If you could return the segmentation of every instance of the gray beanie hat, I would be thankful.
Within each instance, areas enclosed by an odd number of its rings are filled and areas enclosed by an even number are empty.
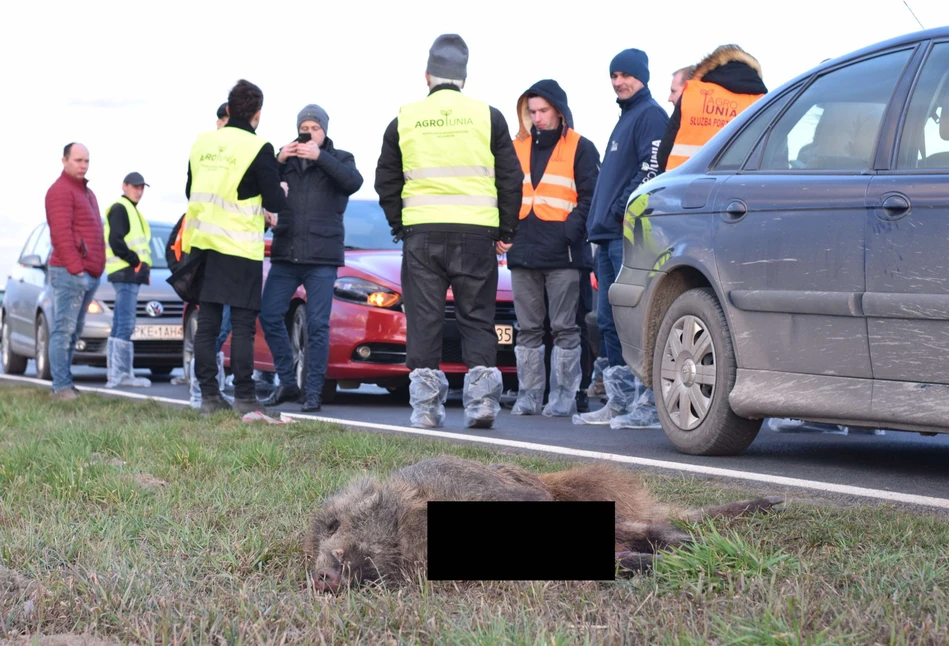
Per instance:
[[[309,104],[299,112],[297,119],[297,130],[304,121],[314,121],[319,124],[325,133],[328,133],[328,125],[329,117],[325,110],[318,105],[314,104]]]
[[[436,39],[431,48],[426,71],[431,75],[450,80],[465,80],[467,76],[466,67],[468,59],[468,48],[464,40],[458,34],[443,34]]]

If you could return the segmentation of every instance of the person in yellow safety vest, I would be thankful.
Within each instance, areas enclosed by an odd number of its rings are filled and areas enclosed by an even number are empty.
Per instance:
[[[198,328],[194,341],[195,375],[200,385],[202,415],[232,409],[242,414],[263,409],[256,397],[253,354],[257,315],[260,310],[265,229],[273,219],[264,212],[277,213],[286,207],[286,195],[281,185],[273,146],[256,135],[264,96],[259,87],[241,79],[230,91],[227,104],[228,122],[224,127],[199,134],[191,150],[186,191],[189,202],[183,225],[181,251],[190,256],[189,262],[204,263],[198,298],[199,309]],[[222,396],[217,378],[216,341],[221,329],[223,307],[230,305],[232,330],[231,362],[235,391],[233,404],[229,404]]]
[[[104,235],[106,243],[106,261],[105,272],[115,291],[112,327],[107,343],[107,389],[121,386],[138,387],[149,387],[151,382],[146,378],[137,378],[134,374],[134,346],[131,339],[134,331],[139,290],[141,285],[149,283],[149,271],[152,264],[150,227],[138,208],[147,184],[139,172],[131,172],[124,179],[122,185],[123,195],[108,210],[104,225]]]
[[[586,238],[586,220],[598,176],[599,154],[594,144],[575,130],[566,94],[556,80],[544,79],[534,84],[519,98],[517,107],[520,123],[514,146],[524,174],[520,226],[507,259],[511,270],[514,305],[519,327],[515,351],[518,375],[518,396],[511,413],[517,415],[571,416],[577,412],[577,394],[582,377],[581,356],[581,334],[577,313],[580,291],[581,270],[592,270],[592,249]],[[553,344],[550,359],[550,387],[547,405],[543,402],[546,383],[544,334],[545,318],[549,318]]]
[[[410,371],[411,424],[434,428],[444,423],[448,382],[440,368],[447,290],[452,289],[455,317],[462,336],[462,356],[468,370],[464,382],[465,423],[468,427],[491,428],[499,411],[502,380],[496,365],[498,340],[495,323],[499,255],[508,252],[517,229],[523,177],[506,122],[498,109],[461,94],[467,74],[468,47],[458,34],[439,35],[430,49],[426,77],[430,92],[426,99],[403,106],[385,131],[374,185],[396,241],[403,239],[402,284],[406,325],[406,364]]]
[[[762,80],[760,65],[756,59],[736,45],[724,45],[719,47],[699,63],[687,81],[675,107],[659,147],[658,155],[660,172],[674,169],[686,161],[729,122],[768,91]]]

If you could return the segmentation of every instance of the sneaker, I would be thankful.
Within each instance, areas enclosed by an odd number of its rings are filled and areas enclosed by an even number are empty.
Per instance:
[[[301,408],[301,412],[308,413],[321,411],[321,398],[318,397],[314,399],[307,399]]]
[[[200,408],[202,416],[206,416],[223,411],[229,411],[233,410],[230,404],[218,395],[217,397],[202,397]]]
[[[58,391],[52,391],[49,398],[53,401],[75,401],[79,396],[74,388],[65,388]]]
[[[235,398],[232,405],[233,409],[242,415],[253,412],[259,412],[265,415],[270,416],[279,415],[279,413],[269,409],[255,397],[252,399]]]

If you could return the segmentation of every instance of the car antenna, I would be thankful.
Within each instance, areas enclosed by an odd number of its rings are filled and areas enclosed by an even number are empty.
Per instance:
[[[919,25],[921,29],[925,29],[924,25],[923,25],[914,12],[908,3],[907,0],[903,0],[903,3],[910,12],[911,13],[913,17]]]

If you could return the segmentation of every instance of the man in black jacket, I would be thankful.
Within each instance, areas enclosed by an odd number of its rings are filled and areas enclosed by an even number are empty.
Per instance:
[[[519,328],[515,350],[518,372],[518,397],[511,413],[517,415],[571,416],[576,410],[576,395],[582,377],[580,328],[577,322],[581,275],[592,268],[592,253],[586,238],[586,219],[598,176],[599,155],[594,144],[573,129],[573,121],[566,94],[555,80],[545,79],[534,84],[517,100],[520,128],[514,144],[525,178],[523,185],[524,199],[519,212],[520,225],[507,259],[511,269],[514,302]],[[554,346],[551,355],[550,393],[547,405],[542,409],[545,381],[543,336],[545,316],[549,317]]]
[[[440,35],[430,49],[426,77],[430,94],[423,100],[403,106],[386,130],[376,172],[375,188],[395,238],[404,239],[401,281],[407,322],[407,366],[410,370],[411,424],[432,428],[443,425],[448,383],[440,365],[447,290],[452,288],[455,315],[462,335],[462,356],[467,367],[463,395],[467,427],[490,428],[500,409],[501,376],[496,366],[497,340],[494,317],[497,297],[498,255],[507,252],[516,233],[523,177],[503,115],[495,108],[461,94],[467,74],[468,47],[458,34]]]
[[[328,115],[319,105],[309,104],[297,116],[298,139],[284,146],[277,155],[281,180],[287,183],[287,208],[279,213],[271,248],[271,265],[264,289],[259,319],[281,383],[264,403],[269,406],[304,399],[303,412],[315,412],[321,409],[323,387],[329,352],[329,327],[334,285],[339,267],[344,265],[344,212],[350,198],[364,183],[351,153],[337,149],[327,135]],[[285,321],[291,298],[300,285],[305,286],[308,339],[305,355],[306,363],[305,399],[296,382],[292,351]]]

